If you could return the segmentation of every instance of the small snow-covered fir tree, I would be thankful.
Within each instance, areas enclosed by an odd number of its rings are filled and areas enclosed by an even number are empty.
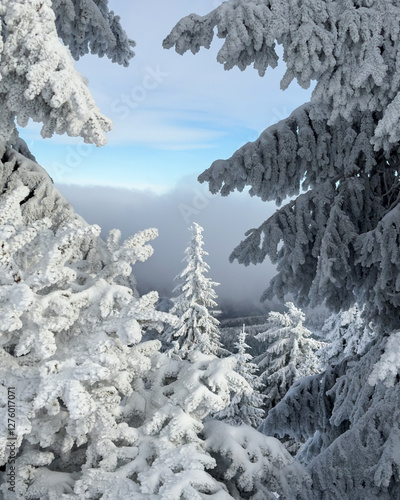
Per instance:
[[[366,324],[363,318],[362,311],[356,303],[353,307],[346,311],[331,315],[324,323],[321,333],[321,337],[328,343],[318,354],[322,366],[338,363],[348,356],[353,356],[359,354],[364,354],[369,343],[373,340],[375,333],[370,325]]]
[[[202,257],[209,254],[203,248],[204,243],[202,236],[203,228],[195,223],[189,228],[192,235],[185,252],[184,262],[188,265],[175,279],[182,281],[173,291],[178,295],[173,298],[173,306],[170,312],[178,317],[179,321],[174,327],[167,330],[165,336],[167,342],[175,344],[174,351],[184,358],[194,349],[197,349],[206,354],[219,352],[220,346],[219,321],[212,315],[212,310],[218,304],[214,301],[217,296],[213,288],[219,284],[204,275],[209,271],[209,266]]]
[[[319,362],[315,352],[325,345],[311,338],[311,333],[303,324],[305,317],[304,313],[289,301],[286,305],[288,311],[282,314],[278,312],[271,312],[268,317],[268,321],[265,327],[265,331],[258,334],[256,338],[265,344],[265,352],[255,359],[261,373],[260,378],[265,386],[264,393],[266,397],[266,407],[267,411],[274,407],[284,396],[296,380],[319,372]]]
[[[245,382],[232,372],[232,368],[213,356],[207,356],[196,351],[189,360],[173,359],[161,352],[151,357],[151,365],[144,378],[136,380],[137,390],[127,397],[121,415],[124,421],[133,424],[138,421],[142,424],[138,428],[135,446],[130,456],[126,453],[123,462],[112,464],[111,468],[94,464],[84,472],[76,487],[76,492],[84,498],[96,499],[100,497],[110,499],[129,498],[140,500],[156,499],[163,500],[171,499],[212,498],[230,499],[226,487],[211,476],[207,470],[215,468],[215,461],[206,450],[200,434],[203,427],[202,422],[209,412],[224,407],[229,399],[229,392],[234,387],[240,388]],[[121,482],[121,488],[118,496],[115,486]]]
[[[235,371],[243,377],[249,384],[251,391],[235,392],[231,395],[230,404],[213,417],[217,419],[233,425],[247,424],[256,428],[260,425],[265,411],[261,409],[265,398],[259,391],[262,386],[262,382],[256,374],[258,368],[256,364],[252,363],[253,358],[247,351],[250,347],[245,343],[246,339],[245,324],[240,332],[235,347],[237,351],[234,357],[237,362]]]
[[[142,428],[145,437],[136,458],[132,463],[144,493],[160,500],[202,498],[263,500],[276,498],[273,492],[278,492],[282,498],[289,498],[292,493],[299,491],[307,479],[305,471],[294,463],[292,458],[278,440],[263,435],[248,425],[233,426],[225,422],[215,420],[211,415],[229,404],[231,395],[235,393],[251,393],[250,384],[234,369],[238,361],[233,356],[220,359],[211,354],[205,354],[195,349],[188,354],[187,359],[171,358],[163,353],[152,358],[153,366],[144,382],[148,388],[146,403],[141,405],[147,417]],[[134,394],[127,402],[127,407],[137,408],[137,401]],[[111,474],[110,488],[113,484],[113,478]]]

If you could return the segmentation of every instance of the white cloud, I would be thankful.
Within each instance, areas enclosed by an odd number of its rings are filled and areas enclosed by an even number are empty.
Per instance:
[[[110,143],[114,144],[118,142],[137,144],[146,144],[155,149],[191,149],[209,147],[209,141],[218,139],[226,134],[223,131],[214,129],[175,123],[177,119],[171,112],[166,112],[162,113],[152,110],[138,110],[127,118],[120,127],[116,126],[110,134]],[[190,120],[190,116],[185,118]]]
[[[120,228],[125,238],[136,231],[149,227],[158,227],[160,236],[152,243],[156,253],[145,263],[135,265],[134,272],[142,292],[155,289],[164,294],[170,294],[174,284],[173,279],[182,269],[183,254],[189,235],[187,228],[194,221],[204,227],[205,250],[209,252],[207,261],[211,267],[210,277],[222,285],[217,289],[220,304],[233,302],[241,307],[245,304],[251,307],[254,312],[265,310],[259,303],[259,299],[274,272],[273,266],[266,262],[258,266],[245,267],[235,263],[229,264],[229,255],[250,227],[255,227],[262,223],[274,209],[273,204],[263,202],[246,194],[234,194],[227,198],[212,195],[207,191],[207,187],[199,184],[192,178],[185,178],[172,190],[158,194],[153,191],[133,190],[94,186],[90,187],[59,185],[59,189],[74,206],[78,213],[91,223],[98,223],[106,232],[115,227]]]

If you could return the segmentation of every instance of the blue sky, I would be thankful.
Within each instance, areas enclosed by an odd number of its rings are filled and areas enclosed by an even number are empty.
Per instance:
[[[215,159],[228,157],[241,145],[256,138],[265,127],[288,115],[294,108],[308,100],[309,94],[294,84],[284,93],[278,87],[284,71],[284,65],[268,72],[263,79],[252,69],[242,72],[236,69],[226,72],[216,61],[216,54],[221,42],[217,39],[210,50],[203,50],[195,56],[189,53],[182,57],[173,50],[164,50],[161,45],[163,39],[178,20],[191,12],[206,13],[221,2],[213,0],[180,0],[164,2],[152,0],[125,1],[113,0],[109,5],[121,16],[126,32],[137,42],[136,55],[129,68],[120,67],[105,59],[87,55],[76,64],[79,71],[89,79],[89,85],[100,109],[114,121],[114,129],[109,135],[108,146],[99,148],[83,145],[80,140],[57,136],[43,142],[39,135],[40,125],[32,124],[23,134],[40,162],[45,165],[55,182],[84,185],[99,185],[150,188],[159,192],[172,188],[185,175],[197,176]]]
[[[164,50],[161,43],[179,19],[192,12],[204,15],[221,3],[217,0],[172,0],[165,2],[150,0],[123,1],[111,0],[109,5],[120,15],[127,34],[137,42],[136,55],[129,68],[118,67],[105,58],[86,56],[76,64],[79,71],[89,79],[89,86],[100,109],[114,121],[114,128],[108,137],[108,144],[102,148],[86,145],[79,139],[59,136],[44,140],[40,137],[40,124],[31,124],[21,132],[39,162],[49,173],[60,190],[88,222],[99,224],[105,232],[115,227],[121,228],[124,238],[145,227],[159,227],[160,237],[154,242],[155,254],[147,263],[135,266],[134,272],[142,291],[156,289],[168,296],[174,286],[173,277],[183,269],[181,261],[188,236],[187,228],[193,221],[203,225],[205,245],[211,269],[210,276],[222,284],[218,289],[220,301],[247,305],[254,311],[259,311],[259,298],[275,271],[269,262],[247,268],[228,262],[229,255],[248,229],[259,225],[274,211],[274,205],[264,203],[243,193],[224,198],[206,195],[206,186],[198,185],[196,178],[216,159],[229,157],[245,143],[256,139],[265,128],[286,117],[293,109],[309,100],[310,91],[301,89],[294,83],[283,93],[278,86],[285,69],[282,63],[262,78],[251,68],[244,72],[234,69],[227,72],[215,60],[221,41],[217,39],[210,50],[203,50],[195,56],[190,53],[180,56],[173,50]]]

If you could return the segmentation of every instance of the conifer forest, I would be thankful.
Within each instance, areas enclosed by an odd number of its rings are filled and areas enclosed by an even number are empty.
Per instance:
[[[255,221],[228,256],[234,280],[235,264],[250,266],[270,262],[274,272],[259,300],[272,306],[262,314],[222,313],[207,243],[207,230],[195,218],[186,225],[186,248],[169,238],[182,263],[168,297],[159,286],[145,292],[135,272],[146,260],[147,272],[157,274],[151,263],[159,230],[150,226],[125,237],[119,228],[105,231],[86,220],[58,188],[24,132],[33,122],[39,126],[43,149],[58,135],[106,150],[113,123],[100,109],[107,98],[93,89],[77,67],[79,60],[105,56],[107,68],[133,66],[142,46],[125,18],[114,13],[118,0],[0,0],[1,31],[0,46],[0,500],[400,500],[400,172],[400,0],[216,0],[204,14],[189,13],[201,3],[185,1],[187,14],[162,34],[147,28],[183,72],[196,72],[196,61],[217,47],[215,74],[226,69],[234,80],[240,71],[257,73],[265,83],[276,66],[285,69],[279,87],[311,88],[310,98],[223,159],[216,158],[196,174],[213,196],[233,198],[243,192],[275,207],[260,225]],[[212,236],[224,239],[235,223],[234,219]],[[245,301],[238,282],[237,301]]]

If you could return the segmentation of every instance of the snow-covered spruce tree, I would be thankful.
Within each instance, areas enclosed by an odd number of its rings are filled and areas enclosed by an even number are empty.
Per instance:
[[[138,475],[149,487],[148,492],[161,494],[172,499],[178,498],[185,493],[190,500],[195,491],[217,495],[225,491],[227,498],[260,500],[276,498],[275,491],[283,498],[288,498],[302,487],[306,477],[303,470],[292,463],[290,456],[279,442],[261,434],[250,426],[260,424],[262,412],[259,408],[262,398],[253,388],[251,384],[257,385],[257,379],[253,374],[252,365],[244,366],[251,356],[246,354],[245,333],[238,343],[239,354],[220,360],[214,354],[220,351],[218,323],[207,308],[216,306],[213,286],[217,285],[203,275],[209,268],[202,258],[207,253],[203,250],[202,229],[197,223],[191,227],[192,237],[185,253],[186,268],[177,278],[183,281],[175,290],[179,293],[170,312],[178,316],[178,322],[166,331],[166,341],[176,345],[169,352],[178,369],[179,363],[184,364],[183,372],[173,372],[168,364],[162,370],[160,366],[152,372],[169,380],[163,384],[158,382],[152,386],[151,400],[157,400],[157,388],[161,386],[164,394],[170,396],[165,401],[165,406],[158,410],[148,424],[150,435],[161,437],[151,455],[153,462],[148,472]],[[197,480],[192,469],[198,472]],[[236,367],[234,372],[227,370]]]
[[[257,428],[260,424],[264,415],[264,410],[260,409],[263,405],[265,397],[259,391],[262,386],[262,382],[256,374],[258,368],[256,364],[252,363],[253,357],[246,351],[250,348],[246,343],[246,337],[245,324],[239,333],[235,347],[237,352],[233,355],[237,362],[235,371],[243,377],[248,383],[252,390],[251,392],[245,391],[235,391],[231,396],[229,405],[213,417],[224,422],[234,425],[246,424]]]
[[[296,380],[319,372],[319,361],[315,352],[326,345],[310,337],[311,333],[303,324],[305,317],[304,313],[289,302],[285,305],[289,310],[282,314],[278,312],[271,312],[268,317],[268,321],[263,332],[259,333],[255,338],[264,344],[263,354],[254,359],[260,373],[260,378],[264,386],[263,394],[266,396],[265,407],[267,411],[274,407],[284,396]]]
[[[400,497],[400,479],[397,453],[400,431],[398,412],[400,390],[397,362],[393,362],[393,350],[397,349],[400,324],[400,237],[400,194],[398,149],[400,138],[400,90],[398,42],[400,31],[400,7],[395,0],[228,0],[205,16],[191,15],[181,20],[164,42],[165,47],[175,47],[180,54],[190,50],[195,53],[212,43],[215,28],[224,41],[217,58],[228,69],[238,66],[241,70],[252,64],[262,76],[268,67],[277,65],[276,43],[282,44],[287,71],[282,82],[284,90],[294,78],[304,88],[316,81],[311,101],[293,112],[288,118],[265,130],[256,142],[246,144],[227,161],[217,160],[199,179],[209,182],[211,191],[226,194],[250,186],[250,194],[280,203],[288,196],[294,197],[257,229],[252,229],[231,256],[244,264],[262,262],[267,255],[277,266],[277,273],[264,297],[275,295],[282,298],[290,291],[299,305],[324,303],[334,311],[347,310],[357,302],[364,310],[364,321],[373,328],[375,339],[366,352],[343,360],[323,373],[297,382],[281,403],[270,412],[263,428],[268,434],[278,431],[311,440],[305,459],[313,478],[313,487],[300,496],[306,499],[380,498],[387,500]]]
[[[119,231],[111,231],[106,244],[99,237],[99,227],[88,225],[78,217],[72,217],[53,231],[50,218],[38,218],[31,222],[25,222],[21,206],[30,193],[26,186],[21,186],[2,198],[0,205],[0,342],[1,370],[0,464],[10,464],[10,458],[15,460],[16,474],[15,492],[8,490],[9,482],[3,481],[2,490],[4,497],[51,499],[71,490],[83,469],[93,465],[106,467],[115,466],[133,453],[137,431],[120,418],[121,400],[133,394],[132,381],[150,368],[149,356],[156,353],[160,346],[158,341],[138,346],[144,328],[152,327],[161,328],[163,321],[173,319],[167,314],[158,312],[153,308],[159,296],[154,292],[139,298],[134,288],[120,283],[129,283],[133,263],[146,260],[152,253],[152,248],[146,243],[157,235],[156,230],[146,230],[121,243]],[[8,390],[14,387],[16,428],[7,427]],[[8,437],[13,440],[15,456],[11,454]]]
[[[118,17],[108,10],[107,1],[77,0],[3,0],[0,5],[0,15],[2,22],[0,46],[0,142],[14,144],[17,140],[15,121],[20,126],[26,126],[30,118],[43,124],[41,133],[43,137],[50,137],[55,133],[59,134],[66,133],[71,136],[81,136],[87,142],[102,146],[106,141],[104,133],[111,129],[112,123],[100,113],[89,91],[86,80],[75,70],[72,55],[76,58],[90,51],[101,56],[105,54],[114,61],[126,65],[134,54],[131,49],[132,43],[122,29]]]
[[[335,364],[347,357],[365,353],[369,345],[374,338],[375,334],[370,325],[366,324],[363,318],[362,311],[356,303],[351,309],[332,315],[326,320],[320,334],[323,339],[327,341],[327,345],[317,354],[323,367],[329,364]]]
[[[275,439],[259,435],[251,441],[243,429],[238,436],[226,423],[219,431],[220,442],[210,436],[218,423],[203,426],[202,422],[209,414],[223,409],[229,402],[230,394],[250,389],[245,379],[233,370],[236,361],[234,357],[220,360],[214,356],[192,351],[187,360],[172,359],[159,351],[159,341],[140,343],[142,331],[172,317],[154,311],[157,296],[154,292],[139,298],[131,281],[131,263],[148,258],[152,249],[145,243],[156,235],[155,230],[147,230],[120,244],[118,231],[112,231],[106,243],[98,238],[99,228],[85,224],[55,189],[41,167],[6,148],[2,173],[7,183],[0,210],[1,271],[0,298],[1,464],[9,460],[7,413],[8,387],[15,387],[16,419],[16,495],[8,490],[4,472],[0,473],[4,499],[53,500],[63,494],[65,499],[119,500],[123,498],[135,500],[189,498],[197,494],[205,498],[241,498],[228,492],[241,489],[255,493],[260,489],[268,499],[276,491],[287,497],[289,491],[299,489],[305,473],[292,464],[292,459]],[[21,171],[35,195],[31,195],[28,186],[21,186]],[[52,218],[42,216],[49,211]]]
[[[273,492],[278,492],[282,498],[289,498],[290,492],[299,490],[306,477],[303,469],[298,467],[277,439],[264,436],[248,426],[235,427],[209,418],[210,414],[222,409],[228,404],[230,396],[234,391],[241,392],[250,389],[246,381],[233,370],[236,362],[234,358],[219,358],[194,350],[184,359],[172,359],[164,354],[152,358],[153,364],[145,383],[148,388],[146,402],[142,405],[148,416],[142,429],[147,439],[142,439],[136,458],[127,466],[137,473],[138,482],[142,485],[143,496],[134,497],[140,499],[190,500],[195,498],[214,499],[275,499]],[[126,406],[139,407],[134,395],[128,401]],[[109,473],[111,489],[116,477]]]
[[[99,498],[113,500],[124,498],[135,500],[190,500],[195,498],[224,500],[257,498],[274,499],[273,492],[278,492],[282,498],[289,498],[292,491],[298,491],[307,477],[303,469],[294,464],[291,457],[276,439],[264,436],[246,425],[237,434],[231,426],[214,420],[203,423],[212,414],[229,404],[230,393],[251,390],[245,379],[233,370],[236,362],[234,358],[222,359],[193,350],[186,359],[168,357],[165,353],[152,354],[150,368],[140,377],[135,378],[132,385],[133,391],[125,400],[120,413],[121,420],[127,424],[133,436],[118,456],[118,450],[107,441],[103,449],[110,453],[110,460],[106,457],[96,466],[95,462],[84,468],[75,485],[75,494],[80,498],[95,500]],[[75,499],[76,495],[67,495],[66,499]],[[146,351],[146,344],[136,346]],[[218,442],[212,435],[216,431],[218,435]],[[239,496],[238,490],[244,491],[243,496]],[[257,496],[259,490],[264,496]]]
[[[99,227],[89,227],[55,189],[46,173],[34,161],[24,142],[15,133],[8,144],[0,144],[0,189],[2,193],[0,219],[1,256],[0,311],[0,356],[2,360],[0,374],[1,465],[7,462],[6,471],[1,471],[2,495],[32,500],[76,499],[133,500],[192,498],[232,498],[224,484],[209,474],[216,462],[204,444],[201,421],[208,413],[222,409],[229,401],[229,394],[246,386],[246,381],[232,370],[231,362],[193,352],[188,360],[173,360],[158,351],[159,342],[140,343],[142,332],[172,318],[153,309],[158,296],[154,292],[139,298],[130,266],[137,260],[144,260],[152,253],[146,242],[156,235],[155,230],[143,231],[121,245],[119,231],[111,232],[106,243],[99,239]],[[276,440],[265,438],[259,468],[254,468],[254,450],[246,451],[247,439],[238,444],[242,450],[237,477],[248,489],[261,482],[268,495],[296,490],[304,474],[291,465],[292,460]],[[6,475],[9,458],[14,459],[6,443],[10,433],[7,427],[7,403],[9,386],[15,387],[16,427],[11,437],[15,437],[16,495],[7,489]],[[218,469],[218,477],[230,471]],[[37,3],[37,13],[46,4]],[[265,469],[269,476],[259,478]]]
[[[216,420],[211,416],[228,405],[233,393],[251,393],[250,384],[234,370],[237,362],[234,356],[221,359],[211,354],[205,354],[196,349],[188,353],[187,359],[171,358],[164,353],[152,357],[152,367],[144,381],[147,388],[144,394],[142,390],[127,399],[126,407],[128,411],[141,409],[145,420],[142,428],[145,438],[139,442],[137,456],[125,467],[136,475],[144,495],[133,498],[146,500],[150,498],[166,500],[201,498],[207,499],[274,500],[276,491],[282,499],[289,499],[293,493],[299,491],[307,479],[304,469],[296,464],[278,440],[263,435],[246,424],[238,426]],[[103,473],[96,470],[92,479],[93,485],[104,480]],[[107,473],[110,492],[115,487],[115,473]],[[136,394],[140,394],[139,402]]]
[[[202,257],[209,254],[203,248],[204,244],[202,235],[203,229],[200,225],[194,223],[189,229],[192,235],[185,252],[184,262],[188,263],[186,267],[175,279],[182,282],[173,290],[177,296],[173,298],[174,304],[170,312],[179,318],[178,324],[166,330],[165,337],[167,342],[174,345],[173,351],[183,358],[195,348],[206,354],[215,354],[221,349],[219,338],[219,321],[212,315],[212,310],[217,304],[214,300],[217,296],[213,288],[219,284],[204,276],[209,270],[209,266]]]

